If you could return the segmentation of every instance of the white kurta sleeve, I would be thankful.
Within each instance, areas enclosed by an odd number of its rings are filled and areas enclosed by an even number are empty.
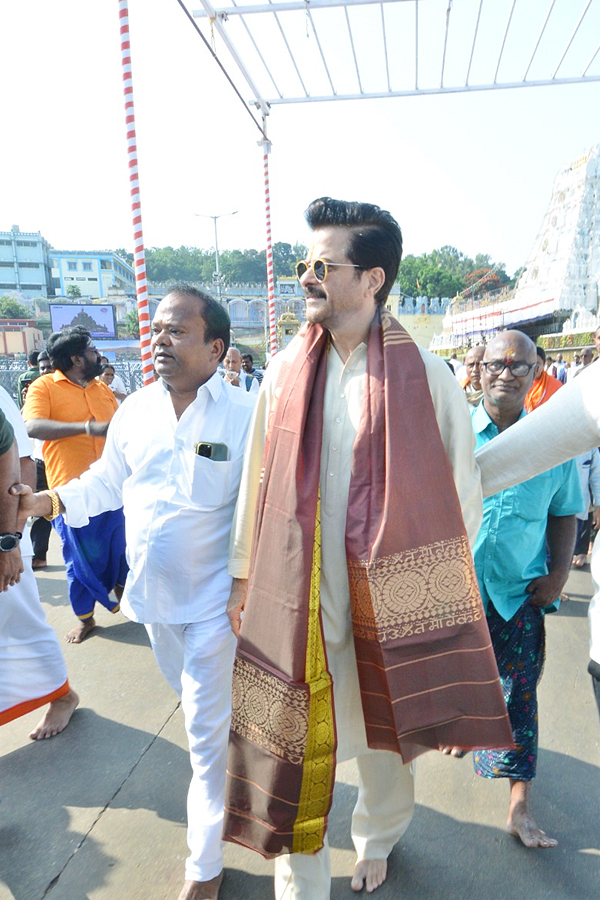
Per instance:
[[[274,378],[265,376],[257,401],[247,440],[244,458],[243,472],[231,532],[228,571],[232,577],[246,579],[248,575],[255,517],[256,504],[259,491],[263,456],[270,406],[274,385]]]
[[[480,449],[476,455],[481,474],[484,496],[489,496],[556,466],[600,444],[600,362],[595,362],[589,367],[589,371],[583,372],[551,397],[549,401],[542,405]]]
[[[434,354],[422,350],[421,354],[426,367],[430,390],[443,443],[453,472],[455,484],[465,525],[471,546],[473,546],[481,524],[483,512],[479,470],[474,457],[475,439],[468,405],[463,391],[445,362]]]

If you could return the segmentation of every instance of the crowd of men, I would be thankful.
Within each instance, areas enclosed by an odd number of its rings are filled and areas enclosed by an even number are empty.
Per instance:
[[[22,411],[29,437],[41,441],[47,488],[36,479],[25,430],[13,414],[0,415],[0,585],[9,599],[0,620],[0,724],[46,703],[49,710],[31,737],[48,738],[65,728],[79,700],[70,687],[56,638],[44,620],[23,525],[28,516],[53,523],[61,539],[76,626],[66,638],[80,644],[93,628],[96,602],[145,626],[159,669],[181,699],[193,771],[188,796],[188,857],[179,900],[217,900],[223,874],[222,838],[275,858],[276,900],[329,900],[331,880],[327,829],[337,762],[356,758],[360,786],[350,828],[357,859],[350,887],[372,893],[386,880],[388,856],[411,822],[414,804],[414,759],[432,748],[459,758],[471,750],[477,774],[509,781],[508,830],[527,847],[549,848],[557,844],[534,819],[530,797],[537,759],[537,688],[544,657],[544,619],[559,603],[573,557],[577,516],[585,506],[577,464],[567,460],[600,444],[599,376],[593,365],[551,397],[540,351],[523,332],[506,331],[451,364],[418,347],[385,306],[402,257],[402,232],[392,216],[375,205],[320,198],[305,213],[314,237],[310,257],[296,266],[306,300],[306,326],[263,374],[230,343],[230,321],[223,307],[207,294],[187,285],[174,285],[159,305],[151,327],[155,382],[124,399],[113,386],[114,369],[101,381],[102,360],[88,332],[76,329],[50,336],[47,352],[54,371],[29,380]],[[536,458],[518,451],[524,426],[549,428],[557,401],[586,423],[570,446]],[[590,673],[599,698],[600,655],[593,648]],[[527,399],[534,389],[543,409],[527,417]],[[14,638],[27,618],[27,650]]]

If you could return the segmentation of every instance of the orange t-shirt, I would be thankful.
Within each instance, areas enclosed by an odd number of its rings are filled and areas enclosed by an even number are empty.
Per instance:
[[[57,371],[34,380],[29,389],[23,411],[24,420],[45,419],[66,422],[83,422],[93,418],[99,422],[110,421],[118,408],[118,404],[111,390],[102,382],[92,379],[84,388],[68,379],[62,372]],[[43,454],[49,487],[53,488],[78,477],[92,465],[102,454],[106,438],[94,437],[81,434],[54,440],[46,440],[43,445]]]

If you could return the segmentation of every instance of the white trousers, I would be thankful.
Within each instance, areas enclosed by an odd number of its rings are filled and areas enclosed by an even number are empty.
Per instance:
[[[180,696],[190,752],[192,775],[187,801],[188,821],[187,837],[190,855],[186,861],[185,879],[195,881],[207,881],[217,876],[223,868],[221,835],[223,822],[227,750],[231,709],[231,686],[235,641],[227,616],[223,615],[216,618],[198,623],[176,625],[150,624],[146,626],[157,662],[165,678]]]
[[[369,859],[387,859],[394,846],[409,826],[414,811],[414,793],[413,764],[403,765],[400,755],[387,751],[369,751],[357,758],[359,777],[358,799],[353,813],[351,831],[358,860]],[[329,846],[326,837],[324,847],[317,854],[285,854],[275,859],[275,900],[329,900],[331,879]]]

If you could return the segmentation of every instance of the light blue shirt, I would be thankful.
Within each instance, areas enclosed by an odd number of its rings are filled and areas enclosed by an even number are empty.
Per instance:
[[[505,621],[512,618],[527,598],[526,587],[535,578],[548,574],[546,546],[547,515],[558,516],[576,515],[583,505],[576,462],[572,460],[519,484],[484,499],[483,510],[483,522],[474,547],[475,567],[485,609],[490,601]],[[482,402],[471,414],[478,449],[500,433],[489,416]],[[529,451],[535,455],[535,445]],[[526,415],[524,409],[520,418]]]

